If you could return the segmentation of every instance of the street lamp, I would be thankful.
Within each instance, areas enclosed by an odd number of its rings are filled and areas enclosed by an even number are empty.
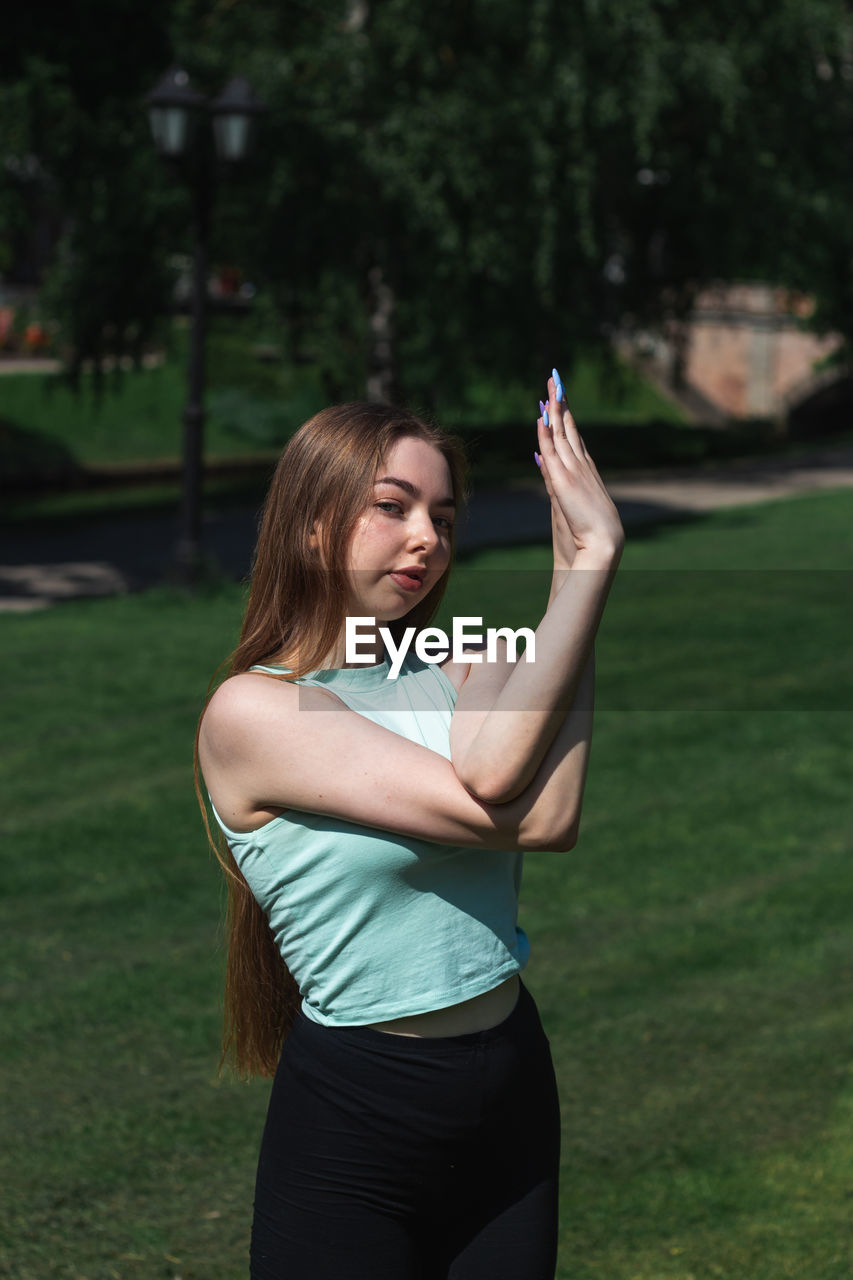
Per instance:
[[[176,575],[186,586],[196,583],[201,565],[201,497],[204,421],[204,358],[209,235],[216,185],[216,160],[225,166],[236,166],[247,159],[250,152],[254,121],[265,108],[243,77],[233,78],[219,96],[211,102],[191,87],[187,71],[173,66],[146,97],[153,140],[160,156],[177,169],[191,190],[193,213],[194,241],[191,306],[191,328],[187,402],[184,412],[181,524],[176,550]],[[211,129],[203,127],[212,116],[214,148],[210,145]]]

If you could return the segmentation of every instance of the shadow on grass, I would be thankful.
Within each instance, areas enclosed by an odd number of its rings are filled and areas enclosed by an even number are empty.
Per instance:
[[[45,432],[23,428],[6,418],[0,418],[0,472],[3,488],[10,490],[22,485],[33,487],[39,486],[72,485],[79,479],[81,468],[71,451],[57,439]]]
[[[605,469],[691,465],[725,460],[753,454],[775,454],[785,452],[792,444],[769,419],[751,419],[721,427],[698,424],[686,426],[660,420],[636,422],[592,422],[581,426],[583,437],[598,466]],[[522,461],[519,446],[520,434],[531,441],[530,450],[535,447],[535,428],[513,421],[473,427],[467,425],[455,428],[451,417],[446,425],[463,439],[472,460],[472,467],[480,483],[504,483],[518,477],[520,467],[527,465],[530,455],[525,453]]]

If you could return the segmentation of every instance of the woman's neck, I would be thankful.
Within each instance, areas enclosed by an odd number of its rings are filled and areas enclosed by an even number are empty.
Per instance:
[[[372,626],[360,623],[358,631],[358,646],[359,662],[348,662],[346,652],[346,631],[342,631],[335,645],[315,668],[317,670],[329,670],[348,669],[380,664],[386,660],[385,646],[379,633],[379,623]],[[281,658],[282,665],[298,670],[298,655],[288,655]]]

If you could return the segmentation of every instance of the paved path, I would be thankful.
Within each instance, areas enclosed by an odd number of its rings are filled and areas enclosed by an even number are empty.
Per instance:
[[[162,582],[172,560],[176,522],[159,512],[101,517],[57,530],[5,532],[0,550],[0,613],[40,609],[67,598],[115,594],[140,589]],[[795,459],[742,460],[712,469],[676,469],[643,473],[608,473],[605,477],[626,527],[829,489],[853,487],[853,445],[814,450]],[[536,476],[511,488],[476,493],[460,531],[459,542],[461,549],[544,540],[550,533],[549,505]],[[237,579],[247,575],[256,528],[255,510],[225,510],[205,517],[204,547],[224,573]]]

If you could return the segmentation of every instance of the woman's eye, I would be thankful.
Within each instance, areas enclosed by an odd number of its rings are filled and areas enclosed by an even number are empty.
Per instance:
[[[403,508],[396,502],[389,500],[381,500],[375,504],[377,508],[388,514],[404,516]],[[442,530],[447,532],[451,531],[453,527],[453,523],[452,519],[444,516],[437,516],[433,518],[433,523]]]

